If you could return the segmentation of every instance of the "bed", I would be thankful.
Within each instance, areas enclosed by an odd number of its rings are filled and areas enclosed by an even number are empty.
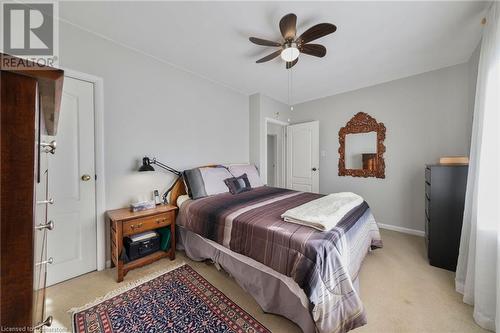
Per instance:
[[[286,210],[321,197],[320,194],[293,191],[286,189],[263,186],[239,194],[223,193],[194,200],[187,198],[183,182],[179,180],[174,186],[171,195],[171,203],[178,203],[179,211],[176,222],[178,227],[178,249],[183,250],[194,260],[211,259],[217,267],[221,267],[233,277],[241,287],[254,297],[264,311],[281,315],[293,321],[305,332],[345,332],[366,324],[366,316],[357,288],[358,275],[362,261],[370,250],[382,247],[382,243],[377,225],[366,201],[353,209],[330,231],[321,232],[309,227],[283,221],[280,216]]]

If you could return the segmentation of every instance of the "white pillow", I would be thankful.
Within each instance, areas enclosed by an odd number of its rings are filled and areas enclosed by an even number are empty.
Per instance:
[[[246,173],[249,181],[252,188],[259,187],[263,186],[264,184],[261,179],[258,172],[256,167],[252,164],[232,164],[228,166],[229,173],[230,172],[234,177],[238,177]]]

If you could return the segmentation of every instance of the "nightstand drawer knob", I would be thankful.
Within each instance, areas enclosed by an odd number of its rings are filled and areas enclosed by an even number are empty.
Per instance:
[[[138,225],[131,225],[132,230],[133,229],[137,229],[142,227],[143,223],[139,223]]]

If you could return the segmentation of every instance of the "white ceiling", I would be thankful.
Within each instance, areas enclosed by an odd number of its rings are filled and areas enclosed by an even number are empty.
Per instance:
[[[248,41],[249,35],[274,40],[280,40],[278,22],[283,15],[293,11],[298,17],[298,34],[316,23],[327,22],[334,23],[338,28],[336,33],[315,41],[326,46],[328,51],[323,59],[302,55],[292,73],[293,88],[292,103],[297,103],[400,78],[460,63],[467,61],[479,41],[482,28],[480,21],[488,5],[484,2],[244,2],[68,2],[60,4],[60,15],[64,20],[197,74],[246,94],[260,92],[283,102],[288,102],[287,80],[289,74],[280,58],[264,64],[256,64],[255,60],[274,51],[274,49],[255,45]]]

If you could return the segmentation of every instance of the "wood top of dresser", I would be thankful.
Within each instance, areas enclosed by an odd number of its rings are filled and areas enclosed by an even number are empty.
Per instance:
[[[433,167],[466,167],[470,164],[466,163],[451,163],[447,164],[426,164],[427,169],[428,168]]]
[[[132,212],[129,208],[125,208],[113,210],[108,211],[107,214],[110,220],[115,221],[124,221],[139,218],[150,216],[177,210],[177,207],[173,205],[163,205],[163,204],[154,208],[136,212]]]

